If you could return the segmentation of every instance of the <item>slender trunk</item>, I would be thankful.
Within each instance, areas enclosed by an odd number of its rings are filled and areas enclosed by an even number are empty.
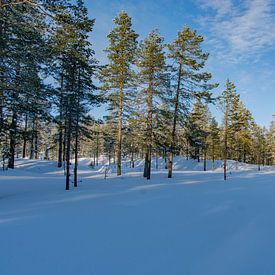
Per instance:
[[[148,165],[147,176],[147,180],[150,180],[151,176],[151,162],[152,154],[151,150],[152,152],[152,147],[153,146],[149,145],[148,158]]]
[[[99,132],[97,132],[96,147],[96,164],[98,167],[99,163]]]
[[[215,147],[214,140],[212,140],[212,169],[213,173],[215,169]]]
[[[22,157],[24,158],[26,157],[26,153],[27,137],[28,121],[28,116],[29,115],[25,114],[25,122],[24,129],[23,142]]]
[[[38,122],[36,119],[35,128],[35,134],[34,132],[35,136],[34,134],[35,139],[34,141],[35,145],[34,143],[35,155],[35,159],[38,159]]]
[[[143,176],[146,177],[147,177],[148,171],[148,164],[149,152],[146,147],[145,159],[144,166],[144,171]]]
[[[74,160],[75,160],[74,167],[74,187],[77,187],[77,180],[78,180],[77,178],[78,174],[77,176],[78,170],[78,128],[79,128],[77,124],[76,126],[76,132],[75,141],[75,145]]]
[[[173,159],[174,147],[175,145],[176,129],[178,114],[179,103],[180,89],[181,82],[182,66],[182,62],[180,62],[179,70],[178,75],[178,79],[176,95],[175,100],[175,107],[174,112],[173,127],[172,132],[170,149],[169,154],[168,174],[168,178],[172,178]]]
[[[11,127],[10,128],[10,144],[9,155],[8,168],[14,169],[15,155],[16,140],[17,130],[17,113],[14,111],[13,111]]]
[[[207,169],[207,162],[206,149],[204,149],[204,171],[208,170]]]
[[[224,180],[227,180],[227,162],[228,144],[228,126],[229,106],[229,95],[227,94],[226,98],[226,102],[225,119],[225,125],[224,142]]]
[[[62,155],[63,165],[64,175],[66,175],[66,163],[65,165],[66,159],[66,148],[67,132],[67,127],[68,127],[67,123],[67,119],[65,119],[64,124],[64,128],[63,143],[63,157]],[[67,106],[66,108],[66,114],[67,112]]]
[[[78,177],[77,179],[78,173],[78,158],[79,134],[79,122],[80,104],[80,100],[81,82],[81,78],[80,80],[81,72],[79,67],[78,72],[78,79],[77,96],[77,106],[76,111],[77,109],[76,116],[75,135],[75,143],[74,160],[75,160],[74,167],[74,187],[78,187],[77,186]]]
[[[147,92],[147,105],[148,109],[147,124],[147,131],[146,144],[147,142],[146,151],[145,165],[146,169],[144,169],[144,172],[146,172],[144,176],[147,177],[148,181],[151,177],[151,161],[152,155],[151,157],[152,145],[152,137],[153,131],[152,127],[153,113],[153,97],[152,82],[152,78],[150,75],[149,80],[149,84]],[[146,163],[147,160],[147,165]]]
[[[59,129],[58,146],[58,167],[62,167],[63,149],[65,150],[65,148],[63,148],[63,96],[64,78],[63,73],[61,73],[60,93],[59,112]]]
[[[121,163],[122,145],[122,124],[123,106],[123,80],[121,76],[120,82],[120,86],[119,101],[119,107],[118,120],[118,124],[117,143],[117,176],[120,176],[121,174]]]
[[[189,145],[187,140],[187,144],[186,155],[186,160],[189,160]]]
[[[30,151],[30,159],[33,159],[34,157],[35,148],[34,147],[35,133],[34,134],[35,130],[35,118],[33,118],[32,125],[32,132],[30,146],[31,144]]]
[[[66,188],[64,189],[69,190],[70,186],[70,159],[71,141],[71,114],[69,114],[68,129],[67,127],[66,136]]]
[[[132,147],[131,150],[132,148],[131,153],[131,168],[134,168],[134,150]]]

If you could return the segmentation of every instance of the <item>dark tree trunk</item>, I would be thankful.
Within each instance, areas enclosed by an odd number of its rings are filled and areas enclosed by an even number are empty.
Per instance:
[[[208,170],[207,169],[207,163],[206,154],[206,150],[204,150],[204,171]]]
[[[77,96],[77,106],[76,110],[77,110],[76,114],[75,131],[75,145],[74,158],[75,162],[74,167],[74,187],[77,187],[78,181],[78,156],[79,138],[79,121],[80,105],[80,101],[81,83],[81,71],[79,67],[78,72],[78,81],[77,92],[78,92],[76,96]]]
[[[69,118],[68,125],[66,132],[66,188],[64,189],[69,190],[70,186],[70,160],[71,142],[71,114],[69,114]]]
[[[99,163],[99,132],[97,132],[96,145],[96,164],[98,167]]]
[[[149,84],[147,92],[147,106],[148,110],[147,119],[147,123],[146,142],[146,153],[145,162],[144,173],[144,177],[147,177],[148,181],[151,177],[151,161],[152,155],[151,157],[152,145],[152,137],[153,131],[152,127],[153,119],[153,98],[152,81],[152,77],[150,77],[149,80]]]
[[[78,151],[78,124],[77,122],[76,128],[75,145],[75,150],[74,154],[75,152],[74,159],[75,160],[74,167],[74,187],[77,187],[78,179]]]
[[[62,72],[61,75],[60,91],[59,114],[59,129],[58,146],[58,166],[59,168],[62,167],[62,159],[64,162],[63,150],[65,150],[65,146],[63,149],[63,95],[64,77]]]
[[[30,151],[30,159],[34,159],[35,147],[34,143],[35,141],[35,119],[33,119],[32,124],[32,132],[30,146],[31,144]]]
[[[132,147],[131,154],[131,168],[134,168],[135,164],[134,166],[134,150]]]
[[[22,157],[24,158],[26,157],[26,153],[27,137],[28,121],[28,116],[26,113],[25,118],[24,133],[23,138],[23,142]]]
[[[212,142],[212,171],[216,170],[215,169],[215,145],[213,140]]]
[[[228,146],[228,120],[230,104],[229,100],[229,96],[227,94],[226,101],[225,119],[225,125],[224,142],[224,180],[227,180],[227,164]]]
[[[10,144],[9,155],[8,168],[13,169],[14,169],[15,157],[16,138],[17,132],[17,115],[15,111],[13,111],[11,127],[10,128]]]
[[[149,162],[148,164],[149,153],[147,149],[145,155],[144,170],[143,176],[146,177],[147,177],[148,171],[148,166]]]
[[[118,120],[118,124],[117,143],[117,175],[120,176],[121,174],[121,164],[122,158],[121,160],[122,150],[122,124],[123,106],[123,80],[121,76],[120,82],[120,86],[119,101],[119,107]]]
[[[59,168],[62,167],[63,152],[62,148],[63,150],[63,131],[60,127],[59,129],[58,140],[58,165],[57,165]]]
[[[175,100],[175,107],[174,112],[173,127],[172,132],[170,149],[169,154],[168,174],[168,178],[172,178],[173,161],[173,157],[175,144],[176,133],[176,129],[178,114],[179,103],[180,89],[181,81],[182,67],[182,63],[180,60],[180,63],[178,75],[178,79],[176,95]]]
[[[38,122],[36,119],[35,128],[35,147],[34,145],[35,151],[35,159],[38,159]]]

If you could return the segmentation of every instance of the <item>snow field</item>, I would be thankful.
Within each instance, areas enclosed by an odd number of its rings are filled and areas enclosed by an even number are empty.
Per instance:
[[[88,166],[90,160],[84,159],[80,161],[80,180],[79,187],[66,192],[63,171],[56,168],[56,163],[47,161],[18,160],[16,170],[0,172],[0,275],[81,274],[112,274],[116,275],[153,274],[275,274],[275,219],[273,218],[275,210],[275,168],[266,167],[258,173],[256,166],[239,164],[237,171],[233,161],[228,182],[223,182],[221,163],[217,162],[215,173],[201,171],[204,164],[177,158],[175,162],[174,179],[167,179],[167,171],[163,169],[162,160],[159,158],[159,170],[154,170],[150,182],[142,178],[142,161],[138,162],[136,168],[130,169],[127,162],[124,166],[125,175],[116,178],[113,168],[105,181],[102,166],[94,169]]]

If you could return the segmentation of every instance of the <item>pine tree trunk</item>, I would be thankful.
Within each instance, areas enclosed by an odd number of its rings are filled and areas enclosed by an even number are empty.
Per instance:
[[[25,114],[25,122],[24,129],[23,142],[22,157],[24,158],[26,157],[26,153],[27,137],[28,121],[28,116],[29,115]]]
[[[35,128],[36,126],[35,131],[35,148],[34,146],[35,150],[35,159],[38,159],[38,131],[37,126],[38,128],[37,123],[36,121]]]
[[[62,167],[62,163],[63,149],[62,151],[63,147],[63,131],[61,127],[59,128],[58,141],[58,165],[57,165],[59,168]]]
[[[132,147],[131,154],[131,168],[134,168],[135,164],[134,166],[134,150]]]
[[[148,164],[149,152],[146,147],[145,159],[144,166],[144,171],[143,176],[146,177],[147,177],[148,171]]]
[[[76,125],[76,129],[75,144],[75,150],[74,154],[75,152],[74,159],[75,160],[74,167],[74,187],[78,187],[77,186],[78,177],[77,179],[78,173],[77,175],[78,171],[78,125]]]
[[[208,170],[207,169],[207,165],[206,152],[206,148],[204,151],[204,171]]]
[[[227,180],[227,161],[228,143],[228,128],[229,110],[229,96],[227,93],[226,102],[225,119],[225,126],[224,143],[224,180]]]
[[[123,80],[121,77],[120,81],[120,85],[119,102],[119,106],[118,121],[118,125],[117,144],[117,176],[120,176],[121,174],[121,163],[122,145],[122,124],[123,106]]]
[[[63,157],[62,157],[64,168],[63,166],[64,171],[64,175],[65,175],[66,165],[65,166],[66,158],[66,148],[67,132],[67,123],[65,119],[64,123],[64,127],[63,142]]]
[[[148,158],[148,165],[147,176],[147,180],[150,180],[151,176],[151,162],[152,154],[151,150],[152,152],[152,147],[153,146],[149,145]]]
[[[98,167],[99,163],[99,132],[97,132],[96,147],[96,164]]]
[[[170,150],[169,154],[168,173],[168,178],[172,178],[173,159],[174,147],[175,145],[176,129],[178,114],[179,103],[180,89],[181,80],[182,68],[182,63],[180,60],[180,65],[178,75],[178,79],[176,95],[175,100],[175,106],[174,113],[173,126],[171,140]]]
[[[153,109],[153,98],[152,83],[152,79],[150,76],[149,82],[149,86],[147,92],[147,105],[148,109],[147,124],[147,133],[146,142],[147,144],[146,149],[147,151],[146,152],[145,165],[146,169],[144,169],[145,175],[143,176],[147,177],[148,181],[151,177],[151,161],[152,155],[151,157],[152,145],[152,134],[153,113],[152,115]]]
[[[34,134],[33,132],[34,136],[34,159],[38,159],[38,122],[37,118],[35,118],[34,123]]]
[[[66,185],[65,189],[68,190],[69,190],[70,186],[70,160],[71,142],[71,114],[69,114],[69,118],[68,125],[66,132]]]
[[[75,143],[74,160],[75,160],[74,167],[74,187],[77,187],[78,181],[78,155],[79,137],[79,119],[80,105],[80,101],[81,83],[81,70],[79,67],[78,72],[78,78],[77,97],[77,106],[76,110],[77,110],[76,114],[75,133]],[[98,156],[97,157],[98,159]]]
[[[65,146],[63,149],[63,97],[64,81],[64,77],[63,72],[61,72],[60,88],[60,92],[59,111],[59,123],[58,127],[59,132],[58,137],[58,163],[57,165],[59,168],[62,167],[62,162],[64,161],[64,157],[63,150],[65,150]]]
[[[30,159],[34,159],[34,154],[35,150],[34,146],[35,134],[35,120],[33,117],[32,126],[32,132],[30,146],[31,144],[30,153]]]
[[[16,138],[17,132],[17,116],[16,111],[13,111],[11,127],[10,128],[10,144],[9,155],[8,168],[13,169],[14,169],[15,157]]]
[[[214,140],[212,140],[212,169],[213,173],[215,169],[215,149]]]

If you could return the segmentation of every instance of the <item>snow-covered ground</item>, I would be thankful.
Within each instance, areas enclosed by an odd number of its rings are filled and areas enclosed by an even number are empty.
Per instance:
[[[256,166],[230,163],[230,174],[227,183],[222,180],[222,163],[217,161],[215,172],[202,172],[203,164],[178,158],[175,162],[174,179],[167,179],[167,172],[161,159],[158,160],[159,170],[154,169],[150,182],[142,178],[142,161],[137,162],[134,169],[129,168],[129,162],[125,163],[123,170],[127,173],[120,177],[115,177],[113,166],[105,181],[104,176],[104,167],[92,168],[88,166],[89,160],[81,160],[80,165],[79,188],[68,191],[64,190],[65,185],[63,171],[56,168],[56,163],[48,161],[17,160],[15,171],[0,171],[0,275],[26,275],[85,274],[93,275],[178,274],[182,275],[189,274],[229,274],[275,274],[275,167],[265,167],[259,173]]]

